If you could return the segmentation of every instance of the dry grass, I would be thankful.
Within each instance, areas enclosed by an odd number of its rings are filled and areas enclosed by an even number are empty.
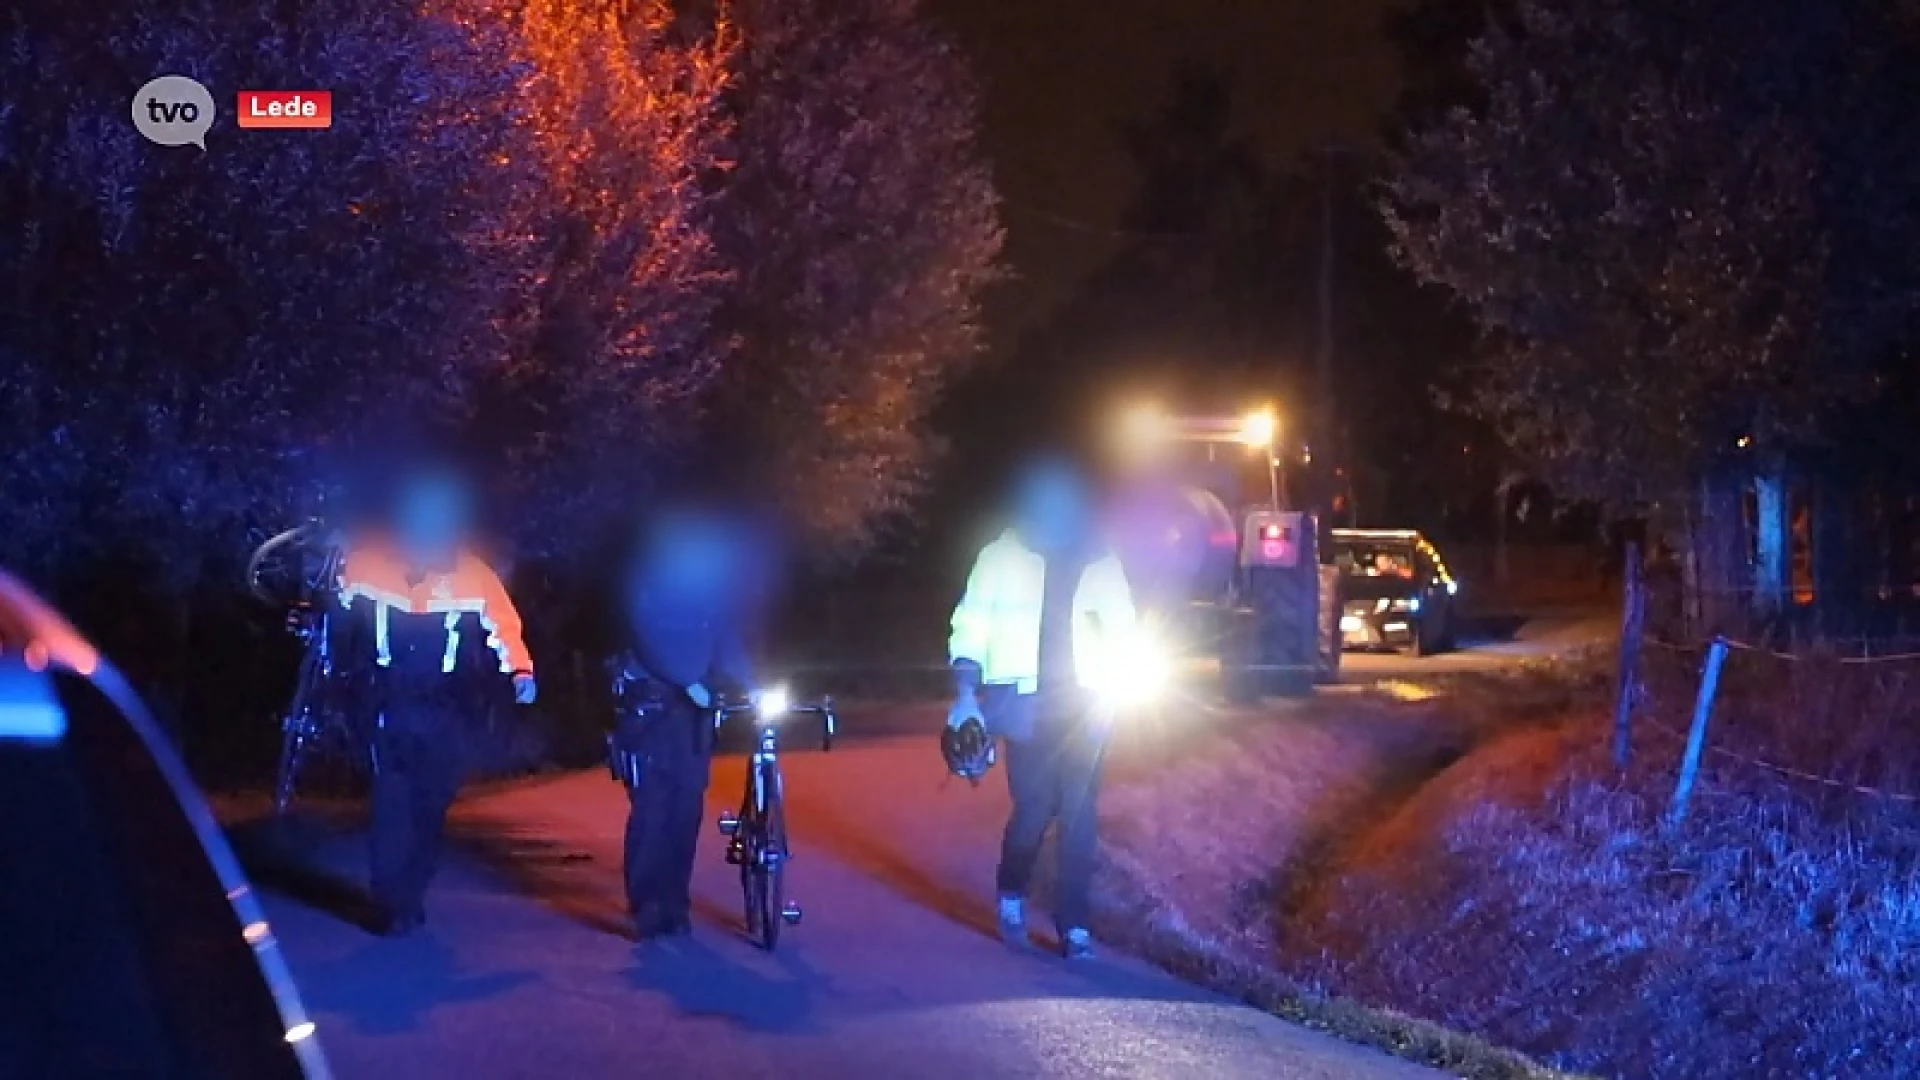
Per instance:
[[[1494,735],[1423,784],[1409,786],[1389,762],[1350,782],[1377,792],[1371,804],[1342,783],[1313,827],[1344,836],[1303,851],[1255,832],[1241,837],[1253,853],[1212,838],[1224,816],[1210,806],[1231,791],[1237,819],[1254,823],[1298,805],[1303,768],[1281,769],[1286,732],[1265,732],[1273,747],[1231,746],[1238,768],[1208,760],[1204,770],[1153,781],[1117,804],[1124,815],[1153,814],[1164,840],[1150,849],[1122,839],[1113,866],[1150,950],[1187,956],[1202,972],[1366,1035],[1383,1015],[1336,1003],[1361,1002],[1536,1055],[1561,1068],[1621,1077],[1896,1077],[1920,1075],[1920,807],[1778,776],[1726,755],[1712,755],[1689,821],[1677,830],[1664,824],[1680,741],[1656,724],[1680,727],[1692,702],[1693,670],[1685,660],[1654,665],[1634,769],[1619,775],[1605,756],[1609,710],[1593,686],[1552,674],[1514,684],[1460,687],[1453,704],[1498,717],[1453,725],[1452,731]],[[1723,750],[1857,783],[1907,791],[1920,773],[1920,711],[1907,682],[1919,669],[1843,667],[1825,660],[1786,664],[1746,655],[1731,664],[1712,743]],[[1471,1075],[1527,1075],[1493,1066],[1446,1066]],[[1443,1062],[1449,1039],[1437,1037],[1422,1050]]]
[[[1460,753],[1470,736],[1429,703],[1405,704],[1374,698],[1347,698],[1274,718],[1243,718],[1194,734],[1177,749],[1155,748],[1156,769],[1117,769],[1102,800],[1107,865],[1098,928],[1104,936],[1184,976],[1246,999],[1272,1013],[1463,1076],[1491,1078],[1542,1077],[1556,1075],[1515,1054],[1407,1014],[1339,997],[1291,976],[1275,963],[1291,885],[1340,860],[1353,821],[1370,819],[1387,793],[1410,789]]]

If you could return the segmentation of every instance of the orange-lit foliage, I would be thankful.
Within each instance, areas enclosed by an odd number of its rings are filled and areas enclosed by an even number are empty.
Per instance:
[[[708,320],[729,279],[707,231],[707,181],[719,164],[727,123],[720,107],[735,42],[725,18],[693,28],[679,21],[666,0],[449,0],[462,24],[477,33],[504,26],[506,57],[519,79],[510,119],[523,131],[540,183],[523,193],[514,221],[528,236],[534,255],[507,378],[482,403],[483,427],[538,431],[538,442],[522,452],[517,501],[543,512],[535,546],[568,532],[553,513],[579,518],[602,514],[646,481],[642,455],[687,434],[691,410],[679,407],[713,378],[723,357],[711,344]]]
[[[578,326],[588,337],[568,343],[604,366],[600,378],[637,379],[627,390],[670,396],[689,392],[711,368],[712,357],[688,357],[683,351],[725,277],[705,227],[702,181],[717,164],[726,125],[720,106],[733,47],[731,27],[723,21],[698,36],[680,33],[669,1],[527,0],[521,8],[520,49],[529,68],[525,107],[550,179],[543,224],[550,228],[546,315]]]

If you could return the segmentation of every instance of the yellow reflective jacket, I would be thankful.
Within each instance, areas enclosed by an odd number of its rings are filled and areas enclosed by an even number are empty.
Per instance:
[[[1009,530],[982,549],[968,578],[965,594],[953,612],[949,645],[950,662],[971,661],[979,665],[983,684],[1014,684],[1022,694],[1037,690],[1040,623],[1044,589],[1045,557],[1030,550]],[[1073,598],[1073,655],[1076,677],[1082,687],[1100,693],[1127,681],[1125,669],[1137,636],[1136,611],[1127,578],[1117,557],[1108,554],[1087,564]]]

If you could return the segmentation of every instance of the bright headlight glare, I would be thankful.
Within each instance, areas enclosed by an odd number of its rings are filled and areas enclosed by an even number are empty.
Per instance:
[[[1250,447],[1267,447],[1273,444],[1277,431],[1277,419],[1270,409],[1252,411],[1243,419],[1238,440]]]
[[[1128,409],[1122,420],[1122,434],[1128,444],[1142,447],[1157,443],[1166,432],[1166,418],[1159,408],[1152,404],[1139,404]]]
[[[1111,666],[1099,681],[1096,692],[1104,704],[1112,709],[1122,710],[1155,700],[1165,693],[1172,679],[1172,666],[1167,650],[1153,634],[1142,631],[1111,657]]]
[[[757,706],[757,713],[764,718],[775,718],[788,712],[790,708],[790,698],[787,690],[781,687],[763,691]]]

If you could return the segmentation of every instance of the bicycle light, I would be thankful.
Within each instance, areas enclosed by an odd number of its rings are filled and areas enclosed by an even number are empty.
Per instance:
[[[755,710],[764,719],[772,719],[780,717],[790,711],[790,695],[784,686],[761,691]]]

